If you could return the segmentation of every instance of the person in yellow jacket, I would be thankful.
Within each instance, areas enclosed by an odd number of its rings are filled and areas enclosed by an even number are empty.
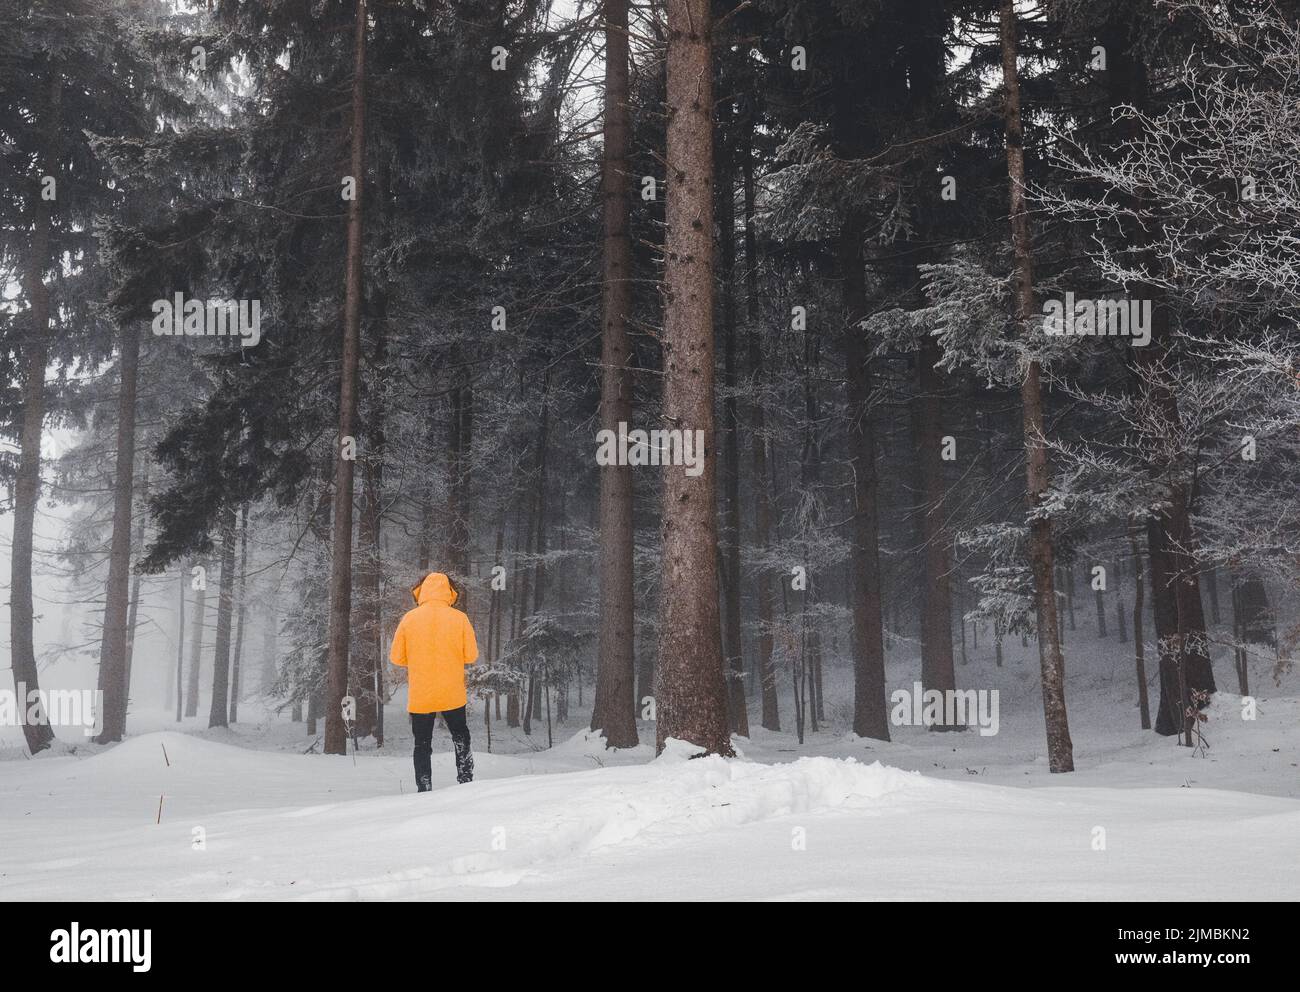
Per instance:
[[[459,595],[446,573],[432,572],[410,590],[417,605],[403,616],[395,633],[390,653],[390,663],[408,670],[408,705],[414,736],[414,763],[418,792],[431,790],[431,742],[436,717],[440,712],[453,738],[458,783],[469,783],[473,777],[473,760],[466,714],[467,697],[465,667],[475,662],[478,656],[476,637],[468,615],[454,607]]]

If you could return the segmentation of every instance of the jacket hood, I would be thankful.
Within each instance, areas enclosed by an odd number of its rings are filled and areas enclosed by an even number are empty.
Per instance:
[[[433,572],[426,576],[421,582],[416,598],[418,604],[422,606],[431,603],[452,606],[458,598],[456,593],[452,588],[447,575],[439,572]]]

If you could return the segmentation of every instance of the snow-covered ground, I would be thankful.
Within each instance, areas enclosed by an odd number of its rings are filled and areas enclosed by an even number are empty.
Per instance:
[[[654,760],[651,746],[613,753],[578,728],[580,711],[546,751],[544,723],[531,738],[494,725],[494,754],[485,751],[481,703],[474,703],[477,781],[456,787],[445,728],[435,734],[434,793],[413,794],[408,732],[398,703],[389,709],[389,744],[342,758],[308,754],[303,725],[245,706],[250,722],[219,732],[188,720],[178,733],[163,712],[132,714],[132,736],[120,745],[28,760],[10,746],[0,762],[0,899],[711,899],[1300,899],[1300,701],[1292,675],[1277,688],[1260,667],[1257,720],[1242,720],[1239,697],[1220,692],[1205,728],[1211,749],[1201,757],[1138,728],[1125,673],[1090,664],[1070,680],[1071,721],[1078,772],[1068,776],[1047,775],[1034,668],[1016,652],[1002,670],[979,658],[959,673],[959,684],[1000,689],[1002,726],[995,737],[896,727],[890,744],[845,735],[846,683],[829,680],[830,726],[799,746],[792,733],[763,732],[736,741],[744,758],[688,760],[677,748]],[[914,665],[899,662],[890,683],[908,687]]]

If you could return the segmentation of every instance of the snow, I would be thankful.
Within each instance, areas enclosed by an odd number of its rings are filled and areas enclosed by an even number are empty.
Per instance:
[[[481,704],[475,704],[476,782],[457,787],[445,727],[435,733],[434,792],[413,794],[409,734],[398,701],[388,712],[389,746],[343,757],[308,754],[302,726],[247,705],[249,724],[208,732],[193,720],[177,731],[163,712],[132,715],[136,735],[113,747],[78,744],[74,751],[27,760],[11,747],[0,761],[0,899],[549,900],[606,899],[1295,899],[1300,896],[1300,773],[1300,701],[1288,687],[1260,691],[1258,720],[1242,720],[1239,697],[1219,692],[1206,725],[1211,748],[1203,757],[1139,729],[1120,675],[1098,670],[1073,676],[1070,711],[1079,772],[1053,777],[1046,771],[1032,669],[1009,658],[1007,669],[980,665],[978,683],[1002,686],[1003,726],[996,738],[895,727],[893,743],[860,740],[844,731],[845,673],[827,672],[831,722],[801,747],[789,731],[736,739],[742,759],[694,758],[691,745],[674,741],[658,759],[649,743],[628,751],[606,751],[601,737],[568,725],[546,751],[544,724],[532,737],[494,725],[492,754],[485,750]],[[906,687],[911,666],[900,665],[890,681]],[[653,741],[653,725],[641,724],[642,741]]]

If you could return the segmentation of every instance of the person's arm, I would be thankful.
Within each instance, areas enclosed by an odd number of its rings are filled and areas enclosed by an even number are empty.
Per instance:
[[[462,614],[464,618],[463,625],[463,664],[467,666],[475,663],[479,655],[476,637],[472,624],[467,615]]]
[[[396,629],[390,651],[390,661],[392,665],[405,668],[407,664],[406,640],[404,629],[404,617]]]

